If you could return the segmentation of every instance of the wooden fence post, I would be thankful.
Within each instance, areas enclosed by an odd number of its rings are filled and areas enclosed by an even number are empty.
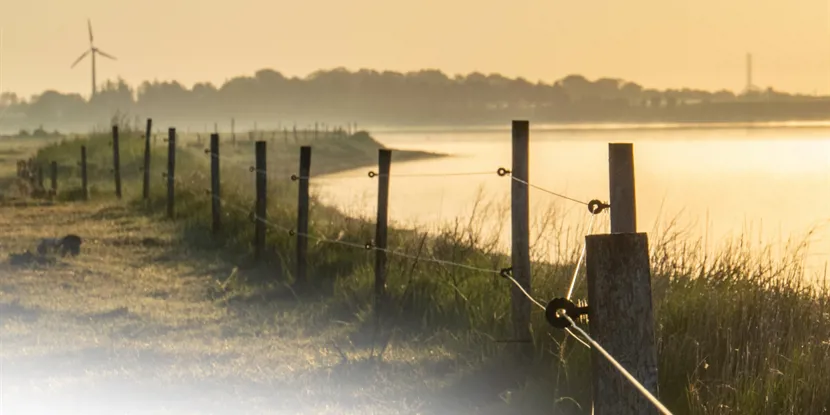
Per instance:
[[[648,239],[646,233],[613,233],[604,235],[590,235],[586,237],[586,264],[590,329],[592,337],[648,390],[656,397],[658,396],[658,368],[651,291]],[[615,368],[596,350],[592,350],[592,388],[595,414],[658,414],[656,407],[648,400]]]
[[[609,164],[610,208],[611,233],[636,233],[636,209],[635,186],[633,152],[633,147],[631,143],[609,143]]]
[[[171,219],[175,218],[175,164],[176,148],[175,144],[176,140],[176,129],[171,127],[168,131],[168,153],[167,176],[167,209],[168,217]]]
[[[375,249],[375,310],[379,318],[381,308],[384,303],[386,295],[387,233],[388,229],[388,215],[389,189],[391,165],[391,150],[385,149],[379,149],[379,168],[377,176],[378,182],[377,216],[376,223],[376,234],[374,243]]]
[[[303,285],[308,284],[307,265],[307,258],[308,242],[307,235],[309,231],[309,181],[312,150],[310,146],[302,146],[300,149],[299,181],[298,188],[298,213],[297,236],[297,282]]]
[[[221,196],[220,189],[220,170],[219,147],[219,134],[214,132],[211,136],[210,150],[211,156],[211,180],[212,210],[212,228],[214,234],[218,234],[221,230],[221,205],[220,200]]]
[[[53,196],[57,194],[57,179],[58,169],[57,162],[53,160],[50,164],[50,170],[51,188],[52,194]]]
[[[115,182],[115,193],[117,198],[122,199],[121,177],[120,170],[120,160],[119,141],[119,137],[118,126],[114,125],[112,128],[112,137],[113,159],[113,170]]]
[[[80,164],[81,169],[82,193],[84,200],[88,200],[89,198],[88,186],[87,165],[87,157],[86,146],[81,146],[81,160]]]
[[[151,149],[152,119],[148,117],[146,125],[145,143],[144,150],[144,158],[143,171],[144,175],[143,180],[143,199],[145,200],[149,199],[150,187]]]
[[[27,161],[27,167],[29,183],[34,187],[36,187],[37,181],[37,173],[34,158],[30,157]]]
[[[512,229],[512,246],[511,253],[513,278],[532,296],[529,248],[529,190],[527,184],[529,177],[529,121],[513,121],[512,123],[512,164],[511,193],[512,205],[511,209]],[[518,287],[511,283],[512,315],[515,341],[531,341],[530,325],[531,303]],[[520,357],[524,356],[529,350],[528,344],[518,342],[517,349]]]
[[[38,188],[43,191],[44,186],[43,182],[44,178],[43,168],[42,164],[38,164],[37,177]]]
[[[235,148],[236,144],[235,127],[235,118],[232,118],[231,121],[231,130],[232,140],[232,144]]]
[[[267,201],[266,197],[267,189],[267,178],[266,141],[255,141],[255,153],[256,163],[255,168],[256,178],[255,182],[256,188],[255,227],[255,260],[260,261],[263,257],[265,246],[265,222],[267,219]]]

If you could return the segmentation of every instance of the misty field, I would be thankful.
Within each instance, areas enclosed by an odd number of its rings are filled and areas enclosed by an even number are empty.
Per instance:
[[[489,270],[509,266],[509,258],[497,251],[497,241],[483,237],[482,222],[506,207],[482,200],[472,221],[431,229],[391,229],[388,247],[409,257],[391,256],[388,267],[389,308],[377,331],[371,303],[374,285],[372,252],[341,244],[310,242],[312,290],[293,291],[294,238],[284,230],[296,227],[296,183],[272,178],[295,174],[300,142],[269,140],[269,171],[267,260],[256,265],[251,259],[253,188],[254,175],[246,170],[254,150],[250,142],[238,142],[236,150],[223,140],[223,234],[213,238],[210,231],[209,156],[203,153],[204,144],[181,145],[177,160],[177,221],[164,220],[165,143],[153,146],[151,201],[140,201],[142,140],[134,133],[125,133],[121,146],[125,201],[113,201],[109,138],[103,135],[46,146],[37,155],[42,162],[57,160],[62,167],[59,200],[53,207],[2,207],[3,255],[32,248],[38,238],[74,231],[87,238],[84,255],[49,266],[14,267],[3,263],[0,297],[4,408],[66,407],[69,401],[102,412],[106,407],[132,410],[267,413],[590,413],[590,352],[546,323],[542,313],[533,312],[534,362],[520,367],[506,357],[510,332],[510,283],[496,276],[426,261],[434,257]],[[802,284],[801,244],[794,242],[785,261],[750,252],[747,240],[736,239],[713,258],[702,255],[701,243],[670,226],[650,235],[661,400],[677,414],[781,413],[820,414],[830,409],[830,294],[824,286]],[[555,205],[533,232],[570,232],[575,238],[554,263],[534,262],[533,285],[536,298],[549,299],[564,294],[577,260],[585,224],[561,223]],[[314,142],[313,175],[375,164],[377,146],[364,132],[355,136]],[[371,219],[352,217],[312,200],[310,234],[360,246],[374,237]],[[88,146],[93,202],[77,203],[77,155],[83,142]],[[535,257],[548,256],[543,245],[532,246]],[[401,153],[401,160],[429,155]],[[584,280],[574,296],[585,298]]]

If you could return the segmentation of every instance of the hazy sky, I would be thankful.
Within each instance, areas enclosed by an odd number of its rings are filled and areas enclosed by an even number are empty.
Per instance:
[[[90,94],[90,61],[70,69],[70,65],[88,46],[86,19],[91,18],[97,47],[117,57],[118,61],[98,60],[99,81],[120,76],[130,82],[177,79],[189,86],[198,81],[220,82],[267,67],[291,75],[305,75],[319,68],[414,70],[433,67],[452,74],[480,71],[549,82],[572,73],[623,78],[658,88],[690,86],[695,88],[740,90],[744,86],[746,52],[754,53],[756,84],[788,91],[830,93],[830,37],[829,0],[600,0],[578,1],[538,0],[269,0],[0,0],[0,26],[3,30],[2,65],[2,88],[28,96],[48,88]]]

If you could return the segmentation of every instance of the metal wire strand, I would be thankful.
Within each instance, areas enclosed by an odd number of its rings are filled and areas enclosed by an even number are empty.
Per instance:
[[[447,172],[425,173],[411,173],[391,174],[387,175],[375,174],[376,177],[434,177],[457,176],[467,176],[490,175],[494,175],[498,174],[494,171],[476,171],[474,172]]]
[[[570,328],[565,328],[566,332],[572,337],[584,346],[589,349],[591,349],[591,346],[583,340],[580,337],[573,333]]]
[[[295,181],[298,180],[313,180],[317,181],[322,180],[335,180],[358,179],[365,179],[370,178],[366,175],[352,175],[330,176],[326,175],[300,176],[290,176],[291,180]],[[285,178],[281,177],[280,179]]]
[[[583,240],[581,252],[573,274],[567,295],[566,299],[570,300],[572,296],[581,266],[585,260],[586,250],[586,244],[584,240]],[[591,218],[589,224],[588,231],[588,235],[592,234],[596,216],[597,215],[591,214]]]
[[[521,290],[521,291],[530,301],[543,310],[545,310],[546,306],[531,296],[519,282],[515,280],[516,279],[509,275],[505,275],[506,279],[507,278]]]
[[[306,233],[300,233],[291,229],[269,221],[254,214],[253,218],[273,228],[286,232],[290,232],[296,235],[300,235],[319,242],[346,246],[363,250],[370,250],[381,251],[393,256],[451,266],[489,274],[501,274],[498,270],[477,267],[445,260],[415,256],[386,248],[380,248],[373,245],[361,244],[329,239],[324,237]],[[222,202],[223,206],[227,206],[242,213],[250,214],[249,210],[230,203],[218,196],[213,195],[212,197]]]
[[[668,415],[672,415],[670,411],[649,391],[635,378],[584,330],[577,326],[575,322],[562,310],[557,310],[558,317],[567,319],[573,329],[576,331],[602,355],[607,360],[644,396],[664,414]]]
[[[542,187],[535,185],[511,175],[512,180],[516,181],[538,190],[549,194],[555,196],[577,203],[587,206],[589,205],[589,203],[557,193]]]

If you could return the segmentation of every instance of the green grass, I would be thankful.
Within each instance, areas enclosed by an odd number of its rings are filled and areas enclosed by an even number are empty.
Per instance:
[[[222,161],[223,198],[229,205],[224,209],[222,234],[215,237],[210,232],[210,199],[203,194],[209,183],[208,157],[200,152],[204,144],[185,139],[177,156],[177,215],[182,243],[220,254],[248,268],[259,267],[261,277],[217,283],[216,295],[229,303],[256,307],[259,299],[290,298],[295,295],[301,304],[315,304],[314,321],[306,321],[307,329],[336,320],[358,321],[353,343],[379,353],[393,353],[396,344],[407,343],[453,351],[456,369],[467,374],[447,392],[448,398],[475,401],[493,390],[513,390],[503,398],[510,410],[531,413],[590,413],[590,355],[584,348],[548,326],[541,313],[533,312],[534,360],[533,368],[517,367],[501,357],[508,346],[495,340],[510,338],[510,285],[498,276],[395,256],[389,257],[387,285],[390,299],[380,335],[373,336],[372,296],[374,283],[373,252],[335,244],[310,242],[310,271],[316,291],[292,292],[295,237],[271,228],[267,236],[268,261],[257,266],[250,261],[254,227],[247,214],[253,204],[253,174],[245,171],[254,149],[251,142],[223,143],[222,156],[239,160],[239,165]],[[671,227],[650,236],[656,332],[658,337],[661,400],[676,414],[776,413],[826,413],[830,408],[830,297],[825,287],[806,283],[800,264],[803,245],[794,244],[785,260],[773,261],[771,255],[753,253],[744,240],[727,241],[717,257],[704,257],[700,244]],[[418,258],[438,258],[482,268],[497,269],[509,265],[509,258],[497,251],[497,241],[481,236],[486,217],[504,207],[479,203],[473,220],[431,230],[391,228],[388,247]],[[135,207],[164,220],[165,192],[162,174],[166,149],[160,142],[153,149],[153,196],[147,204],[139,200],[142,141],[134,134],[124,134],[121,146],[125,197]],[[549,221],[539,224],[534,232],[570,232],[576,243],[560,249],[558,262],[534,262],[533,283],[535,297],[546,300],[564,294],[580,248],[582,227],[561,223],[553,211]],[[375,164],[377,144],[364,134],[337,141],[328,139],[313,142],[313,174]],[[374,238],[374,224],[368,219],[350,217],[314,200],[311,209],[311,234],[360,245]],[[296,182],[269,178],[268,220],[283,229],[296,227]],[[88,141],[91,181],[103,198],[112,189],[108,137],[93,137]],[[41,149],[39,161],[59,160],[65,189],[76,187],[77,168],[73,166],[82,141],[68,141]],[[299,142],[269,140],[269,162],[281,167],[273,173],[278,178],[295,173]],[[535,259],[546,255],[541,245],[533,247]],[[576,290],[576,298],[585,298],[584,283]],[[401,154],[401,158],[426,156]]]

